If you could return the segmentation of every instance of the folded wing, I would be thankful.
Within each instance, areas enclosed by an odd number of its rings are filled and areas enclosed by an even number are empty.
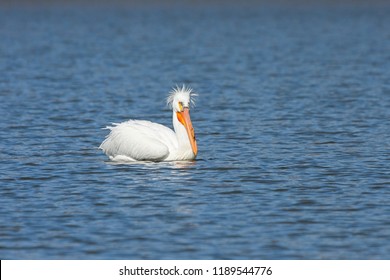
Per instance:
[[[147,121],[130,120],[125,122],[117,124],[107,128],[111,130],[109,134],[100,146],[99,148],[103,150],[107,154],[111,160],[149,161],[161,161],[168,157],[171,152],[178,147],[177,139],[174,132],[169,128],[159,124]]]

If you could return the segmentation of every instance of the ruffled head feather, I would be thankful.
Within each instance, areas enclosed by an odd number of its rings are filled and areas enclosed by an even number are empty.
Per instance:
[[[167,98],[167,105],[172,109],[178,109],[179,103],[180,103],[185,107],[195,106],[195,102],[194,97],[198,95],[194,92],[192,88],[188,87],[186,87],[183,83],[182,87],[181,87],[177,85],[171,90],[168,97]]]

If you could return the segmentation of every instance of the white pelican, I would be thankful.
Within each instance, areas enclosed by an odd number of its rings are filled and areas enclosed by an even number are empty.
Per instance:
[[[191,88],[185,87],[184,85],[180,88],[178,86],[171,91],[167,99],[167,104],[173,109],[173,123],[174,131],[163,125],[144,120],[131,120],[117,124],[116,122],[111,126],[106,128],[111,130],[109,134],[99,147],[106,153],[111,160],[116,161],[175,161],[194,160],[197,154],[197,145],[194,130],[191,121],[189,113],[190,104],[194,102],[192,97],[196,95]]]

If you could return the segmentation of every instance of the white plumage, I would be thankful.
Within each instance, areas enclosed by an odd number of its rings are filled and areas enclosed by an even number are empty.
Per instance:
[[[183,84],[183,87],[177,87],[173,89],[167,99],[167,103],[172,108],[173,118],[172,116],[174,130],[159,124],[143,120],[131,120],[120,123],[115,123],[107,128],[111,130],[99,148],[103,150],[112,161],[158,161],[191,160],[195,159],[197,152],[197,146],[194,131],[189,114],[189,108],[193,100],[194,93],[191,88],[186,88]]]

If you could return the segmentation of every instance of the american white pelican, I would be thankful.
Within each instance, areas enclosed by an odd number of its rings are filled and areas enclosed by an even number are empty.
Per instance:
[[[111,160],[116,161],[175,161],[194,160],[197,154],[197,145],[194,131],[189,114],[190,104],[193,104],[193,96],[196,95],[191,88],[186,87],[177,87],[173,89],[167,99],[167,104],[173,109],[173,123],[174,131],[166,126],[148,121],[142,120],[131,120],[117,124],[116,122],[111,126],[106,128],[111,130],[109,134],[99,147],[106,153]]]

